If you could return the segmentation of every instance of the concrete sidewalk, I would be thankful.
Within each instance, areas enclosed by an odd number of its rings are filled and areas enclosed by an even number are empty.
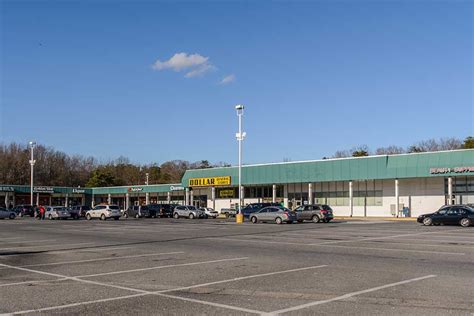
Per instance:
[[[370,221],[378,221],[382,220],[391,221],[416,221],[417,218],[415,217],[373,217],[353,216],[354,217],[346,216],[335,216],[334,219],[339,220],[351,220]]]

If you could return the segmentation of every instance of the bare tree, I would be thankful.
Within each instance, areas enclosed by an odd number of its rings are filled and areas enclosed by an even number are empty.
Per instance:
[[[404,149],[401,147],[393,145],[386,147],[381,147],[376,149],[375,154],[378,155],[390,155],[401,154],[405,153],[405,149]]]

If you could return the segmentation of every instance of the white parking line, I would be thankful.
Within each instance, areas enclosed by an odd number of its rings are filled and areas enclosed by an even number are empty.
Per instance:
[[[108,247],[102,247],[98,246],[97,248],[89,249],[82,249],[79,251],[84,252],[99,252],[117,250],[121,250],[133,248],[134,247],[128,246]]]
[[[68,280],[68,278],[61,278],[59,279],[47,280],[29,281],[18,282],[14,283],[0,284],[0,287],[13,286],[28,284],[36,284],[52,282],[56,282],[61,281]],[[13,269],[15,268],[5,267],[1,269]]]
[[[137,272],[160,269],[177,267],[188,266],[198,265],[202,264],[211,263],[225,262],[232,261],[245,260],[249,258],[247,257],[242,257],[238,258],[233,258],[214,260],[197,262],[178,264],[159,266],[150,267],[146,268],[136,269],[117,271],[108,272],[104,273],[93,274],[87,275],[75,276],[75,278],[88,278],[92,277],[110,275],[130,273]]]
[[[429,275],[425,276],[402,281],[388,284],[381,286],[376,287],[369,289],[359,291],[346,294],[341,296],[335,297],[331,299],[313,302],[293,307],[271,312],[265,315],[277,315],[289,312],[291,312],[307,308],[332,302],[346,299],[363,294],[372,292],[388,288],[410,283],[436,277],[436,275]]]
[[[45,248],[54,246],[56,245],[52,244],[50,245],[40,245],[22,246],[12,247],[4,248],[0,248],[0,251],[7,250],[15,249],[28,248]],[[63,246],[67,247],[71,246],[88,245],[92,245],[95,243],[77,243],[73,244],[64,244]]]
[[[431,251],[417,250],[407,249],[389,248],[367,247],[350,246],[338,245],[334,245],[331,243],[306,243],[302,242],[298,243],[292,242],[267,241],[261,240],[257,240],[245,239],[247,240],[228,238],[217,238],[219,239],[205,238],[207,239],[211,239],[214,241],[218,240],[219,241],[233,241],[255,243],[279,244],[288,245],[308,246],[323,247],[335,247],[353,249],[371,250],[392,251],[408,252],[421,253],[433,254],[454,255],[465,255],[465,253],[443,252]]]
[[[156,253],[137,255],[124,256],[114,257],[99,258],[93,259],[80,260],[72,261],[67,261],[51,263],[35,264],[19,266],[22,267],[30,267],[47,266],[58,265],[69,264],[84,263],[100,261],[116,260],[123,259],[136,258],[147,257],[165,255],[179,254],[183,254],[185,252],[169,252],[165,253]]]

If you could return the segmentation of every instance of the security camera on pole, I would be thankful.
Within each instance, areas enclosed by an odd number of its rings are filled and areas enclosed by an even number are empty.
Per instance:
[[[36,142],[32,141],[30,141],[29,144],[31,154],[31,158],[29,162],[31,167],[30,186],[30,204],[33,205],[34,205],[33,200],[33,194],[34,168],[35,163],[34,156],[34,147],[36,146]]]
[[[238,194],[239,198],[238,209],[238,213],[236,216],[236,222],[239,223],[243,223],[244,217],[242,213],[242,183],[241,178],[242,172],[241,174],[242,164],[242,143],[246,135],[246,133],[242,131],[242,119],[244,107],[243,105],[236,105],[235,108],[236,109],[239,121],[239,132],[235,134],[238,141],[239,147],[239,154],[238,177]]]

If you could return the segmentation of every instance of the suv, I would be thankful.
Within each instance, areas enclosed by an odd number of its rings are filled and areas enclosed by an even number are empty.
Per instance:
[[[272,206],[276,206],[278,207],[282,205],[279,203],[253,203],[246,205],[241,211],[245,218],[249,218],[250,214],[256,212],[265,207]]]
[[[135,205],[136,206],[129,207],[124,213],[124,217],[126,218],[131,217],[138,218],[147,217],[149,218],[156,217],[157,212],[156,209],[151,207],[147,205],[143,206],[139,206]]]
[[[30,217],[34,217],[35,215],[35,210],[34,206],[30,205],[18,205],[14,207],[13,210],[17,216],[21,217],[29,215]]]
[[[297,215],[297,221],[302,222],[305,220],[311,220],[316,223],[321,222],[329,223],[333,218],[333,211],[329,205],[313,204],[315,205],[304,205],[300,206],[294,210]]]
[[[207,218],[207,216],[204,211],[198,209],[194,206],[190,205],[186,205],[184,206],[175,206],[173,216],[176,220],[177,219],[181,217],[186,217],[190,219],[199,218]]]
[[[147,206],[151,209],[155,210],[157,218],[158,217],[170,217],[170,219],[173,215],[174,210],[176,206],[179,206],[176,204],[150,204]]]
[[[85,217],[87,211],[91,210],[92,209],[88,206],[73,206],[69,208],[69,211],[73,219],[78,219],[81,217]]]
[[[105,220],[109,218],[114,218],[112,219],[117,220],[122,216],[119,206],[115,205],[97,205],[91,210],[87,211],[85,216],[87,220],[91,220],[93,218],[100,218],[101,220]]]

